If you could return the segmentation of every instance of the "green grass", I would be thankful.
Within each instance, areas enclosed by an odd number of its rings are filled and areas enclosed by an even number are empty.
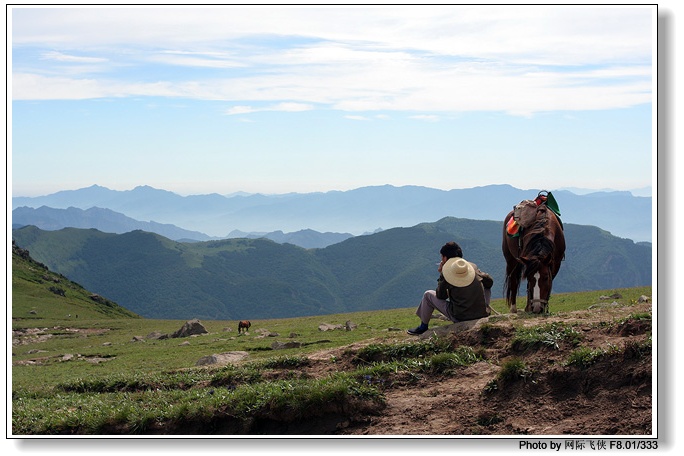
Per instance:
[[[522,327],[517,329],[511,343],[514,348],[521,350],[544,347],[558,350],[563,342],[575,346],[580,343],[582,336],[576,329],[571,326],[564,323],[556,322],[551,323],[544,323],[538,326],[530,327]]]
[[[437,339],[422,340],[407,335],[404,329],[416,326],[415,308],[271,320],[253,320],[249,334],[237,335],[237,321],[201,321],[210,334],[181,339],[147,339],[146,335],[156,332],[172,334],[186,321],[122,318],[84,313],[77,318],[65,318],[64,308],[39,312],[36,318],[23,318],[33,298],[15,293],[12,305],[21,317],[12,321],[13,330],[41,327],[48,338],[23,345],[14,345],[12,351],[12,430],[15,435],[78,433],[146,433],[161,425],[210,422],[218,417],[234,420],[238,427],[259,417],[295,420],[312,413],[326,413],[354,404],[357,408],[382,406],[384,389],[399,379],[410,381],[424,375],[449,375],[454,370],[483,359],[469,347],[451,347],[447,340]],[[296,378],[297,370],[310,362],[308,355],[321,349],[343,347],[371,339],[374,343],[354,351],[356,370],[332,374],[320,379]],[[599,296],[619,291],[624,297],[618,301],[625,305],[634,304],[640,295],[651,295],[650,287],[555,295],[551,303],[552,314],[585,309],[600,302]],[[532,332],[548,345],[578,340],[571,327],[546,324],[544,316],[519,313],[517,319],[539,319]],[[216,368],[196,367],[196,361],[205,356],[230,351],[247,351],[248,359],[240,364]],[[347,320],[357,325],[354,330],[319,331],[322,323],[344,325]],[[271,350],[274,341],[297,341],[302,345],[296,349]],[[269,379],[267,373],[273,369],[290,369],[293,378]],[[525,366],[506,366],[513,379],[528,376]],[[493,307],[503,313],[507,312],[503,300],[494,300]],[[629,347],[635,356],[651,347]],[[57,299],[48,295],[32,303],[38,304]],[[430,327],[451,324],[435,318]],[[649,320],[651,315],[634,315],[634,320]],[[92,330],[88,333],[78,333],[72,329]],[[578,360],[590,356],[578,353]],[[332,357],[327,361],[333,364],[339,361]],[[33,359],[34,364],[20,364]]]
[[[177,425],[192,423],[209,423],[218,416],[234,418],[238,422],[255,417],[278,417],[286,421],[309,417],[323,414],[336,404],[350,396],[361,399],[381,401],[381,397],[377,389],[358,382],[346,375],[339,375],[315,380],[282,380],[266,382],[247,383],[235,388],[146,389],[120,392],[105,392],[55,393],[47,396],[13,393],[13,432],[19,434],[57,434],[79,432],[98,434],[117,427],[124,428],[130,433],[141,433],[150,429],[154,423],[171,423]]]

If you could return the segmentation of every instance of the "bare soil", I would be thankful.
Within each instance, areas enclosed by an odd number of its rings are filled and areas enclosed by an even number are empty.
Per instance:
[[[650,349],[643,350],[645,340],[651,336],[651,321],[627,317],[652,311],[650,303],[640,303],[633,306],[607,306],[562,315],[531,318],[519,314],[493,318],[485,325],[479,324],[468,330],[450,334],[452,346],[467,345],[484,354],[486,360],[460,369],[450,374],[434,377],[423,375],[396,379],[384,389],[385,405],[372,410],[355,411],[351,407],[326,420],[263,426],[258,433],[362,435],[527,435],[543,436],[566,435],[581,436],[600,435],[648,436],[652,434],[652,355]],[[547,324],[556,321],[573,325],[582,334],[580,346],[607,353],[585,368],[567,364],[568,356],[579,347],[568,344],[551,347],[544,346],[521,349],[513,346],[514,326]],[[310,356],[313,363],[300,374],[308,376],[326,375],[330,370],[353,369],[351,359],[356,346],[323,351]],[[523,361],[530,374],[504,383],[496,378],[505,362],[514,358]],[[329,362],[334,355],[336,363]]]

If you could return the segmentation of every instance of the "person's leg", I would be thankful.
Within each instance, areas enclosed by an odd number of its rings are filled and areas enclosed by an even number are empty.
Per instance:
[[[416,315],[420,318],[421,325],[414,329],[408,330],[409,333],[414,335],[421,334],[427,330],[431,318],[434,310],[439,310],[442,314],[447,315],[446,306],[447,308],[447,301],[437,298],[435,290],[427,290],[424,294],[416,311]]]

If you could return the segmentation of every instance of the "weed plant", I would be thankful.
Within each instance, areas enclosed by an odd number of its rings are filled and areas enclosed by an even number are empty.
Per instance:
[[[545,347],[558,350],[561,343],[568,343],[573,346],[579,345],[581,338],[581,333],[571,326],[561,322],[555,322],[531,327],[516,328],[516,333],[511,342],[511,345],[518,350],[535,349],[541,347]]]

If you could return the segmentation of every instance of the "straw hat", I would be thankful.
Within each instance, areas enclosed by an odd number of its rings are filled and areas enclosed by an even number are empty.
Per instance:
[[[469,262],[462,258],[454,257],[456,258],[451,258],[442,266],[442,273],[447,282],[452,285],[458,287],[465,287],[469,285],[473,282],[475,275],[475,271],[473,267]]]

